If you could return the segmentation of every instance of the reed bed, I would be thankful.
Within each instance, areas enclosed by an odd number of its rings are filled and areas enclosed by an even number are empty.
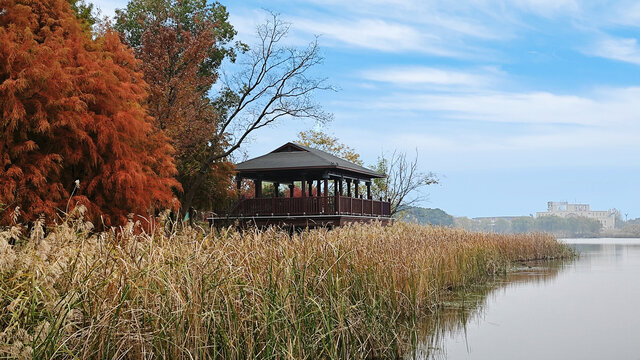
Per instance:
[[[452,290],[485,281],[492,275],[505,272],[514,261],[571,257],[570,251],[548,234],[502,235],[401,223],[386,227],[376,224],[347,226],[329,231],[322,229],[292,235],[275,229],[262,231],[225,229],[213,232],[197,227],[178,228],[164,222],[148,233],[137,231],[134,224],[110,232],[93,233],[91,224],[78,220],[69,220],[46,231],[38,222],[27,235],[17,226],[0,233],[0,358],[120,358],[227,359],[398,358],[408,353],[417,341],[415,329],[423,317],[433,312]],[[16,245],[7,245],[10,238],[17,239]]]

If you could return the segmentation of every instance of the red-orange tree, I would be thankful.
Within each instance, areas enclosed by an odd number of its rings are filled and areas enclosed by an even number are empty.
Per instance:
[[[155,131],[143,105],[146,97],[145,86],[141,73],[135,71],[138,61],[113,32],[108,31],[94,40],[83,29],[65,0],[0,0],[0,202],[3,208],[0,213],[0,223],[8,223],[11,215],[19,206],[24,220],[32,220],[44,213],[51,220],[58,209],[64,211],[78,203],[84,204],[95,221],[102,215],[106,225],[122,224],[129,213],[146,215],[151,208],[175,205],[172,187],[180,187],[172,177],[176,172],[171,155],[171,148],[163,134]],[[81,185],[76,189],[76,179]]]
[[[201,164],[205,162],[211,147],[221,148],[227,144],[224,136],[217,136],[219,114],[209,96],[209,92],[217,79],[219,67],[224,58],[235,58],[234,50],[228,44],[236,33],[227,20],[228,15],[224,6],[202,0],[130,0],[125,9],[117,10],[115,29],[119,31],[125,42],[132,47],[137,58],[141,60],[144,79],[149,86],[148,110],[155,120],[154,125],[167,135],[176,151],[174,155],[178,171],[177,179],[187,188],[199,174]],[[228,193],[233,187],[232,181],[233,165],[226,157],[209,163],[204,172],[202,184],[192,205],[201,209],[217,210],[224,207],[229,198]],[[178,194],[184,202],[183,194]]]

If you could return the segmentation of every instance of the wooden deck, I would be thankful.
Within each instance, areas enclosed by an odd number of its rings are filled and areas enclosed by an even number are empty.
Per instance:
[[[213,226],[227,226],[236,223],[242,226],[250,225],[259,226],[294,226],[299,227],[340,226],[350,222],[363,222],[380,221],[386,224],[391,221],[391,207],[389,202],[357,198],[337,196],[317,196],[313,197],[302,197],[284,198],[280,197],[241,199],[226,215],[212,216],[208,219]]]

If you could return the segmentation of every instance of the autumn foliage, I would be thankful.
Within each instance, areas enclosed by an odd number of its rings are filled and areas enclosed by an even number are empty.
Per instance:
[[[178,174],[177,179],[186,187],[191,183],[208,155],[209,146],[222,146],[224,139],[216,139],[218,121],[215,109],[207,94],[218,76],[214,73],[206,73],[200,70],[208,59],[208,51],[215,47],[215,34],[216,24],[204,22],[197,33],[185,28],[156,21],[150,24],[141,37],[142,45],[135,50],[137,58],[141,60],[144,79],[149,86],[148,110],[155,120],[154,125],[169,137],[174,148]],[[202,191],[198,195],[199,201],[194,204],[199,207],[210,209],[222,206],[220,202],[230,196],[226,193],[233,188],[231,181],[234,168],[229,161],[219,161],[211,165],[202,185]],[[176,18],[172,23],[179,23]]]
[[[65,0],[0,0],[0,223],[8,223],[19,206],[22,220],[32,220],[44,213],[49,220],[79,204],[85,205],[93,221],[103,221],[105,225],[122,224],[130,213],[145,215],[154,208],[176,206],[172,189],[181,186],[171,177],[177,172],[171,156],[172,149],[163,133],[155,130],[144,106],[147,96],[142,73],[135,71],[139,64],[132,52],[121,43],[117,35],[108,30],[95,39],[84,31]]]
[[[133,49],[135,55],[141,62],[141,69],[148,87],[148,112],[154,119],[154,126],[168,136],[175,151],[174,155],[178,172],[176,177],[186,191],[179,196],[184,206],[186,194],[196,180],[201,182],[191,204],[196,208],[217,210],[225,207],[227,202],[235,196],[232,180],[234,167],[228,158],[208,162],[208,156],[212,149],[221,149],[228,145],[224,136],[218,136],[220,112],[209,93],[218,77],[218,69],[223,59],[235,57],[234,49],[226,46],[236,33],[226,19],[228,15],[224,6],[199,0],[130,0],[125,9],[117,10],[115,29],[119,31],[123,40]]]

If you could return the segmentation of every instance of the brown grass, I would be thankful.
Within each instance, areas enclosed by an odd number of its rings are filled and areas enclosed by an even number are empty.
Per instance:
[[[493,274],[505,272],[513,260],[544,259],[571,256],[570,251],[550,236],[542,234],[501,235],[398,223],[387,228],[376,224],[349,226],[330,231],[320,230],[307,231],[291,237],[286,232],[227,229],[214,233],[198,228],[173,229],[167,224],[150,234],[135,234],[133,223],[117,232],[92,233],[90,224],[75,219],[56,226],[45,235],[40,223],[26,237],[16,228],[0,232],[0,330],[0,357],[47,358],[161,358],[186,359],[214,358],[227,359],[264,358],[396,358],[410,351],[415,327],[422,317],[430,313],[450,290],[483,281]],[[6,245],[11,236],[19,239],[15,246]]]

